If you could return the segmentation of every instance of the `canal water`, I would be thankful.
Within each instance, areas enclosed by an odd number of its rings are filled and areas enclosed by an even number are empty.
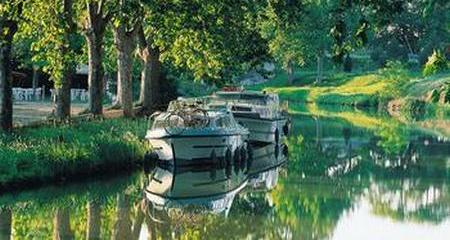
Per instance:
[[[255,146],[252,159],[238,161],[222,165],[174,167],[160,164],[149,169],[126,175],[91,179],[79,183],[4,194],[0,195],[0,239],[112,239],[356,239],[450,239],[450,138],[436,129],[425,128],[426,124],[406,124],[388,117],[356,112],[329,114],[312,114],[300,112],[293,115],[293,127],[291,136],[287,138],[284,145]]]

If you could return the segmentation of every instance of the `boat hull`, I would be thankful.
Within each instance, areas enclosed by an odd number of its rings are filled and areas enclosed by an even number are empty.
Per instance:
[[[221,134],[201,136],[176,136],[161,138],[147,138],[153,150],[158,156],[159,160],[175,161],[180,162],[206,161],[210,160],[211,161],[233,157],[238,150],[245,146],[248,139],[248,134],[237,134]]]
[[[250,133],[249,138],[250,141],[255,142],[275,143],[279,142],[281,138],[284,134],[284,128],[287,126],[288,122],[287,118],[272,119],[252,118],[253,117],[237,116],[235,114],[235,119],[244,127],[248,129]]]

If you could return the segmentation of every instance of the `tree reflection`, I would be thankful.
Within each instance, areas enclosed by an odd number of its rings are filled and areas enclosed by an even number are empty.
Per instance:
[[[3,209],[0,209],[0,239],[6,239],[4,240],[11,239],[12,218],[12,211],[9,209],[5,209],[7,208]]]
[[[131,235],[131,229],[130,208],[130,204],[129,197],[127,194],[123,193],[119,193],[117,196],[116,205],[117,203],[116,214],[116,220],[114,226],[112,239],[118,239],[116,240],[124,239],[128,239]]]
[[[86,239],[89,240],[96,240],[100,239],[101,221],[101,209],[100,202],[98,199],[89,200],[89,201],[87,205],[87,213],[88,217],[87,222],[87,230]]]
[[[74,235],[71,229],[70,222],[70,217],[69,210],[66,208],[58,208],[55,213],[54,219],[53,222],[54,222],[53,227],[53,239],[56,240],[69,240],[74,239]]]

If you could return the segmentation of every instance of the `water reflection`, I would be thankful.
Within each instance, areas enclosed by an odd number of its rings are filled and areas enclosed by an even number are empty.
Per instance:
[[[201,168],[188,167],[169,169],[157,166],[153,172],[149,175],[149,183],[145,190],[145,194],[151,206],[150,214],[156,211],[167,211],[177,209],[181,211],[188,209],[200,213],[205,212],[209,212],[217,214],[223,214],[227,216],[232,204],[234,198],[245,186],[247,182],[247,176],[241,171],[239,166],[233,166],[237,171],[227,173],[227,168],[223,169],[213,166]],[[157,221],[156,217],[151,217]]]
[[[0,239],[60,239],[229,239],[405,239],[434,239],[450,235],[450,140],[444,136],[438,136],[383,119],[382,125],[375,127],[354,124],[346,120],[303,115],[295,115],[293,119],[293,133],[286,141],[286,145],[272,145],[254,146],[251,157],[241,161],[182,166],[156,165],[147,172],[65,186],[52,186],[38,190],[0,195]],[[379,226],[384,231],[375,231]]]

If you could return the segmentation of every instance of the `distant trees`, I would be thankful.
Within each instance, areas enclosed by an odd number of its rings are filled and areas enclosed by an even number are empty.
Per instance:
[[[301,66],[316,61],[317,71],[316,81],[319,83],[323,77],[323,64],[325,53],[330,47],[331,41],[329,37],[329,33],[331,26],[330,12],[332,5],[332,1],[314,0],[309,1],[295,1],[287,2],[269,1],[269,5],[265,11],[264,16],[265,21],[262,21],[261,28],[261,33],[269,42],[269,49],[274,58],[280,63],[286,71],[288,76],[288,84],[293,84],[293,79],[294,66],[298,65]]]

